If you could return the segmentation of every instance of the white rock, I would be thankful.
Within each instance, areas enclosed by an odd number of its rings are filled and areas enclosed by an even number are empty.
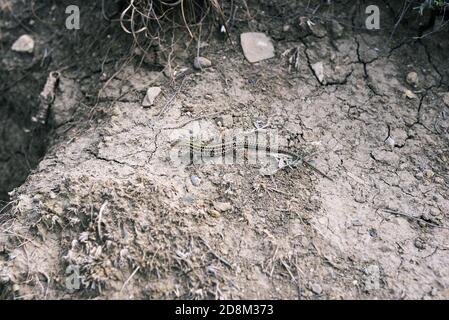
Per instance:
[[[418,76],[416,72],[411,72],[407,74],[406,80],[408,84],[415,86],[417,86],[418,82]]]
[[[245,57],[251,64],[256,62],[274,57],[274,47],[269,37],[263,33],[253,32],[249,32],[245,33],[242,33],[240,37],[241,39],[241,44]]]
[[[198,176],[194,175],[193,175],[190,177],[192,185],[197,186],[199,186],[201,184],[201,180]]]
[[[32,53],[34,50],[35,43],[32,37],[28,35],[23,35],[17,39],[12,46],[11,50],[18,52]]]
[[[204,68],[210,67],[212,64],[210,60],[204,57],[196,57],[194,60],[194,68],[200,70]]]
[[[213,202],[213,205],[216,210],[222,212],[228,211],[232,209],[232,205],[230,203],[226,202]]]
[[[312,284],[311,288],[312,292],[318,295],[320,295],[322,292],[323,291],[321,286],[319,284],[315,283],[313,284]]]
[[[395,145],[395,141],[390,135],[385,141],[385,142],[389,147],[393,148]]]
[[[408,90],[405,90],[405,96],[410,99],[417,99],[418,97],[417,95],[410,90],[406,89]]]
[[[324,67],[323,62],[319,62],[312,64],[311,67],[320,83],[323,83],[324,79]]]
[[[146,95],[142,103],[142,106],[147,107],[149,107],[153,105],[156,98],[161,92],[161,91],[160,87],[150,87],[147,91]]]

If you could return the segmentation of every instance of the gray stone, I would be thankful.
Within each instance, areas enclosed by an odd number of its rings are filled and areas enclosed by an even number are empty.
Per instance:
[[[324,66],[323,62],[318,62],[313,64],[312,63],[311,67],[315,75],[320,83],[323,83],[324,79]]]
[[[422,239],[418,238],[417,238],[414,243],[415,247],[421,250],[425,249],[426,245],[425,247],[425,243]]]
[[[415,93],[410,90],[406,89],[408,90],[405,90],[405,93],[404,93],[407,98],[412,99],[418,99],[418,97]]]
[[[423,173],[426,178],[428,179],[432,179],[434,175],[434,172],[432,170],[428,169],[425,169]]]
[[[385,143],[390,147],[393,148],[395,145],[395,140],[390,136],[386,139]]]
[[[344,31],[344,27],[338,22],[336,20],[332,20],[331,25],[333,35],[337,37],[341,37],[342,36]]]
[[[327,35],[327,31],[324,25],[320,24],[322,23],[318,23],[313,25],[309,25],[311,31],[313,35],[317,36],[315,37],[321,38],[325,37]]]
[[[242,33],[240,37],[241,39],[241,45],[246,59],[251,63],[259,62],[260,61],[274,57],[274,47],[269,37],[267,37],[264,33],[252,32],[248,32],[246,33]]]
[[[322,292],[323,291],[321,286],[319,284],[315,283],[313,284],[312,284],[311,288],[312,292],[318,295],[320,295]]]
[[[193,64],[195,69],[201,70],[201,69],[210,67],[212,64],[212,62],[206,58],[202,57],[196,57]]]
[[[429,211],[432,216],[439,216],[441,211],[440,210],[440,209],[434,207],[430,208],[430,211]]]
[[[146,95],[142,103],[142,106],[145,107],[149,107],[153,105],[156,98],[161,92],[161,91],[160,87],[152,87],[148,88]]]
[[[17,52],[32,53],[33,53],[35,44],[34,40],[31,36],[27,35],[23,35],[17,39],[12,46],[12,50]]]
[[[193,175],[190,177],[192,185],[197,186],[199,186],[201,184],[201,180],[198,176],[194,175]]]
[[[291,26],[287,24],[283,26],[283,32],[287,32],[291,31]]]
[[[228,211],[232,209],[232,205],[230,203],[224,202],[220,202],[215,201],[213,204],[214,208],[219,211],[222,212]]]
[[[434,297],[437,296],[438,292],[438,289],[436,288],[432,288],[431,293],[430,291],[430,295]]]
[[[408,72],[406,79],[407,83],[413,86],[417,86],[418,84],[418,76],[416,72],[410,72],[409,74]]]

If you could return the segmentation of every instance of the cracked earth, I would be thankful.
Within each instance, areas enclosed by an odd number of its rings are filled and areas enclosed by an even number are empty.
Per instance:
[[[448,92],[449,43],[443,34],[421,40],[393,37],[386,31],[367,32],[356,29],[358,16],[339,15],[333,20],[316,18],[312,28],[299,24],[288,3],[277,7],[262,3],[250,24],[240,21],[233,27],[235,44],[241,31],[265,31],[273,40],[277,56],[255,64],[248,63],[238,47],[229,46],[211,36],[200,54],[213,61],[212,67],[195,72],[191,67],[196,48],[177,47],[180,53],[173,67],[184,75],[173,84],[159,71],[154,71],[137,62],[124,64],[106,63],[101,71],[64,69],[52,113],[69,104],[73,111],[53,129],[46,154],[21,186],[11,192],[11,203],[0,234],[0,296],[11,298],[73,298],[346,299],[449,299],[449,286],[448,111],[443,95]],[[312,163],[334,180],[330,181],[303,167],[280,171],[271,177],[261,175],[256,165],[179,165],[169,157],[173,142],[190,130],[201,133],[205,139],[253,128],[255,121],[269,124],[267,128],[280,134],[282,144],[296,151],[309,142],[319,146]],[[84,283],[79,290],[66,289],[67,266],[78,266]],[[157,85],[163,92],[150,109],[140,105],[147,87]],[[409,72],[416,72],[418,79],[413,86],[406,81]],[[92,89],[92,77],[99,80],[100,88]]]

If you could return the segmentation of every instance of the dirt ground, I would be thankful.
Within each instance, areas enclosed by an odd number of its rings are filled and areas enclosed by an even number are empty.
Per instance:
[[[381,14],[381,30],[368,31],[364,27],[364,2],[336,1],[331,6],[307,7],[308,1],[248,1],[248,9],[238,5],[230,30],[234,45],[223,39],[218,30],[205,35],[199,53],[213,62],[211,67],[198,71],[192,67],[198,44],[183,33],[173,45],[171,71],[164,68],[165,56],[156,50],[144,57],[133,45],[132,38],[121,30],[118,21],[104,21],[100,4],[81,4],[82,30],[64,30],[66,0],[54,5],[30,6],[30,2],[0,0],[4,19],[0,19],[0,199],[6,201],[0,215],[0,297],[10,299],[88,298],[111,299],[445,299],[449,299],[449,174],[449,106],[444,101],[449,89],[449,41],[445,32],[417,40],[415,29],[402,23],[391,37],[400,4],[390,7],[387,1],[377,1]],[[277,131],[283,144],[296,151],[309,142],[319,146],[312,162],[334,180],[328,180],[306,168],[282,170],[270,177],[261,175],[256,165],[178,165],[169,156],[173,140],[186,130],[198,130],[208,136],[253,129],[254,122],[268,123],[267,130]],[[276,57],[253,64],[244,59],[238,36],[247,31],[265,32],[273,41]],[[47,125],[37,126],[30,121],[49,73],[58,70],[61,75]],[[11,51],[12,43],[23,33],[34,35],[37,48],[32,56]],[[151,108],[141,107],[147,87],[159,86],[163,91]],[[81,284],[74,288],[67,285],[74,268],[80,272]],[[324,67],[324,79],[315,73],[313,65],[321,62]],[[411,71],[418,75],[415,86],[405,80]],[[301,16],[310,18],[314,26],[303,25]],[[110,4],[110,13],[118,10]]]

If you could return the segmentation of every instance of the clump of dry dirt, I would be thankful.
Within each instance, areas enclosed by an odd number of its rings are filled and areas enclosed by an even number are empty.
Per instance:
[[[165,57],[145,55],[124,39],[118,23],[105,24],[103,41],[85,30],[79,41],[91,40],[92,50],[78,49],[80,59],[74,68],[67,57],[71,41],[65,40],[55,51],[54,62],[34,72],[40,81],[31,92],[33,96],[41,91],[50,70],[60,70],[61,76],[47,132],[51,139],[45,155],[23,184],[13,191],[7,215],[3,215],[0,236],[0,295],[5,298],[123,298],[296,299],[449,298],[448,248],[448,105],[444,102],[448,89],[447,41],[442,33],[417,41],[400,28],[401,37],[389,37],[398,8],[378,4],[383,13],[383,28],[378,31],[364,31],[361,9],[347,4],[321,7],[315,14],[306,2],[297,4],[259,2],[237,7],[229,24],[234,43],[238,44],[238,34],[248,31],[265,32],[274,41],[276,57],[252,65],[245,60],[238,45],[234,47],[212,35],[201,45],[200,54],[212,61],[212,66],[199,71],[191,66],[198,49],[189,41],[175,42],[169,73],[161,70]],[[329,181],[305,168],[291,168],[265,178],[254,165],[176,164],[170,157],[173,142],[189,130],[202,133],[206,138],[252,129],[255,122],[267,124],[266,130],[278,132],[282,143],[294,150],[312,142],[319,147],[313,163],[335,181]],[[151,108],[143,108],[141,104],[148,86],[159,86],[163,91]],[[0,49],[9,54],[3,61],[15,59],[8,46],[21,27],[14,26]],[[39,45],[48,37],[50,28],[36,27],[34,34]],[[409,72],[415,72],[419,81],[412,85],[406,81]],[[79,270],[79,287],[73,280],[73,270]],[[3,103],[15,110],[10,97]],[[316,64],[323,66],[323,74],[318,76]]]

